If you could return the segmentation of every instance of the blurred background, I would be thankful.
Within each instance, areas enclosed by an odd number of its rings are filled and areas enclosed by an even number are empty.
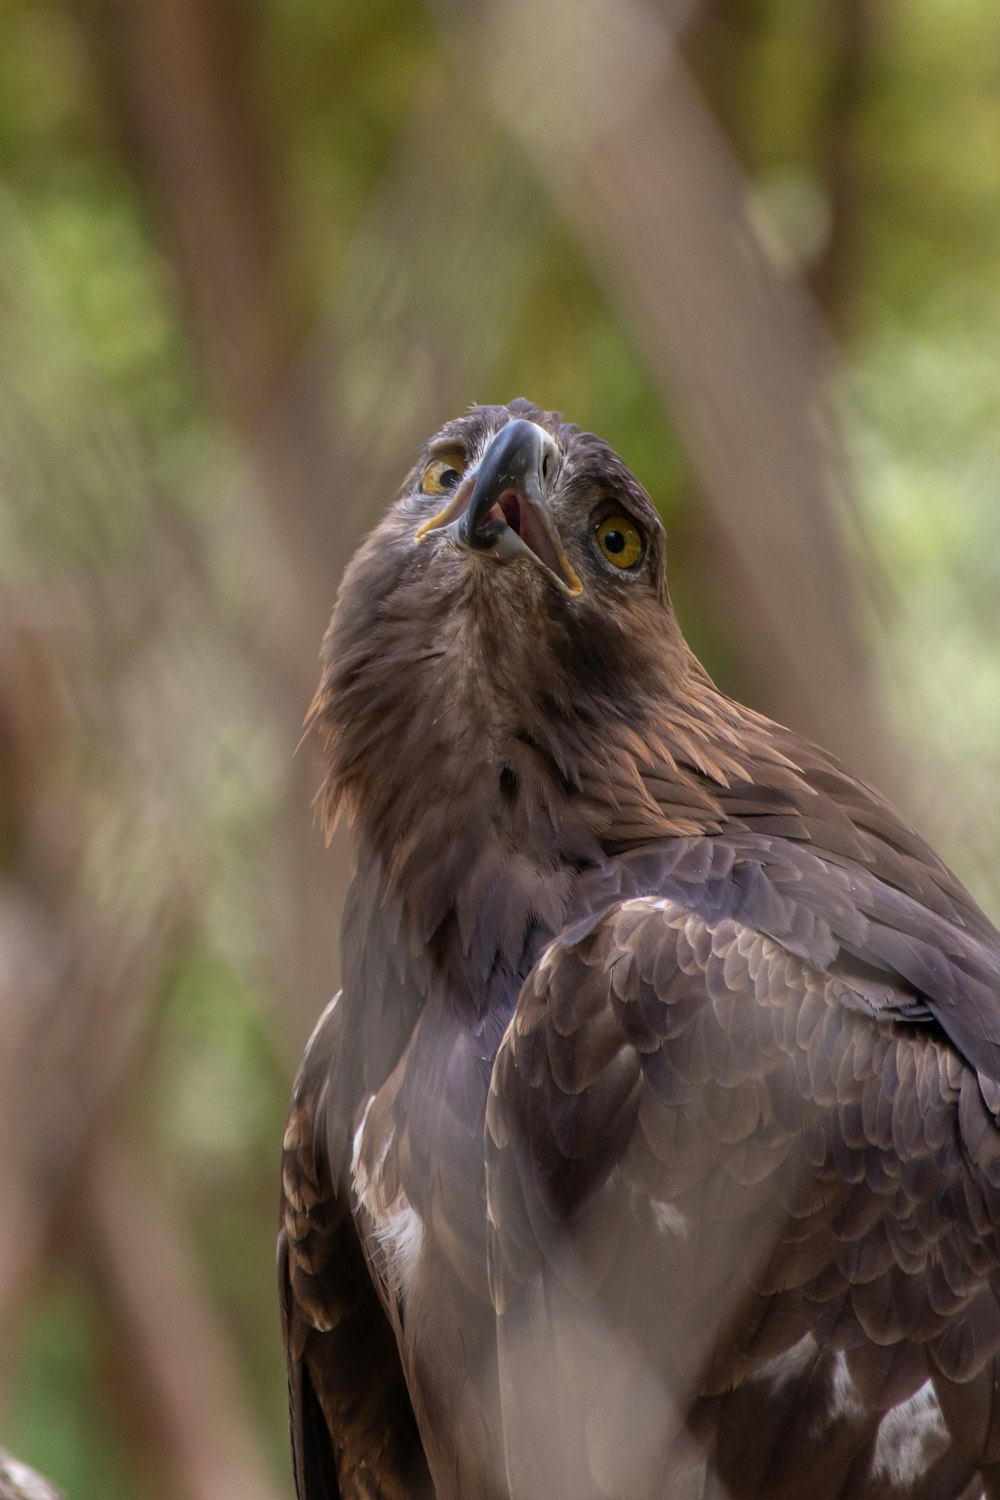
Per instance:
[[[469,403],[526,395],[609,438],[653,494],[668,524],[671,590],[687,634],[724,688],[824,741],[892,795],[996,916],[1000,911],[1000,37],[995,0],[494,0],[488,5],[406,0],[0,0],[0,1441],[58,1481],[73,1500],[276,1500],[291,1493],[273,1270],[277,1156],[291,1077],[315,1017],[335,987],[344,848],[326,850],[312,820],[315,749],[296,745],[317,674],[317,650],[346,558],[395,491],[422,439]]]

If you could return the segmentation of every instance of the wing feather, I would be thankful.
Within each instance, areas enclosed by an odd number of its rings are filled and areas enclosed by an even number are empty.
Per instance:
[[[297,1500],[402,1500],[432,1493],[394,1338],[374,1287],[353,1220],[350,1196],[330,1161],[325,1099],[341,1038],[341,1014],[335,1002],[325,1012],[308,1047],[295,1084],[282,1155],[281,1229],[278,1248],[279,1292],[288,1376],[291,1436]]]
[[[708,921],[680,900],[647,897],[626,900],[552,944],[529,977],[495,1064],[487,1115],[487,1193],[508,1470],[512,1496],[647,1496],[701,1492],[711,1469],[734,1496],[883,1494],[958,1496],[972,1482],[972,1465],[1000,1462],[1000,1412],[984,1414],[987,1384],[1000,1364],[1000,1314],[994,1284],[1000,1264],[1000,1135],[976,1073],[937,1029],[904,1024],[852,999],[851,974],[821,968],[730,916]],[[910,1416],[927,1430],[926,1490],[903,1480],[893,1413],[923,1391]],[[906,984],[886,969],[879,992],[898,1000]],[[952,981],[937,963],[935,1004],[943,1004]],[[809,940],[809,924],[790,920],[791,943]],[[534,1366],[544,1346],[544,1388]],[[958,1416],[964,1389],[973,1409]]]

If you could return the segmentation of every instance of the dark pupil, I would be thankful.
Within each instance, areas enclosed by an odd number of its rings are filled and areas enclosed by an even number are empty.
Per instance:
[[[608,552],[617,554],[623,551],[626,545],[626,537],[621,531],[614,529],[605,533],[604,540],[605,547]]]
[[[458,482],[459,478],[458,470],[449,467],[442,470],[439,476],[438,481],[442,488],[451,488]]]

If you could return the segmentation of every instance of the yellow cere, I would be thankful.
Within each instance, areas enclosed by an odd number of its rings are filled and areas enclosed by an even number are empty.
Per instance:
[[[424,494],[433,495],[444,493],[453,488],[461,476],[464,465],[463,455],[456,453],[443,455],[433,460],[425,470],[421,480],[421,489]]]
[[[599,525],[596,531],[597,541],[604,556],[618,569],[632,568],[641,558],[643,550],[642,538],[638,529],[632,521],[623,515],[609,515]]]

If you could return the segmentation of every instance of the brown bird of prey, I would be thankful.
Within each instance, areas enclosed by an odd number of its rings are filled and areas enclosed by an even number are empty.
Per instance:
[[[349,566],[332,619],[312,718],[325,748],[324,817],[350,819],[355,871],[343,923],[343,991],[320,1018],[297,1079],[284,1145],[280,1268],[296,1479],[300,1500],[654,1500],[966,1500],[1000,1491],[1000,937],[942,861],[883,798],[819,748],[721,694],[685,644],[667,596],[662,525],[645,491],[606,443],[521,400],[452,420],[423,449],[398,501]]]

